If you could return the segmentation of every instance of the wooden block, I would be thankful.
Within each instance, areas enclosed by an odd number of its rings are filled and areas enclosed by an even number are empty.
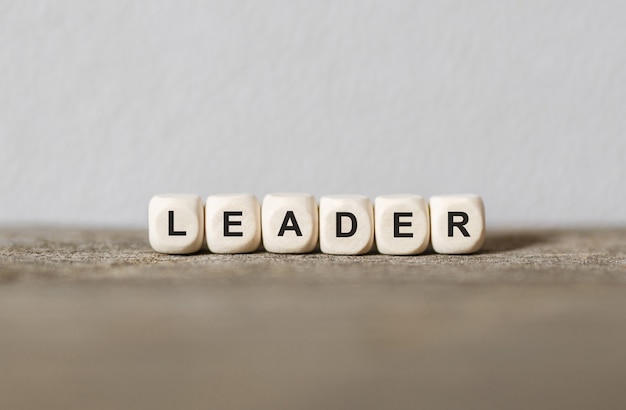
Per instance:
[[[373,207],[368,197],[357,195],[334,195],[322,197],[320,201],[320,248],[322,252],[330,254],[347,255],[357,255],[369,252],[373,246],[374,232]]]
[[[256,196],[249,194],[222,194],[209,196],[206,201],[205,210],[205,235],[209,250],[214,253],[247,253],[256,251],[261,243],[261,225],[260,206]]]
[[[149,240],[153,249],[158,252],[170,254],[187,254],[196,252],[201,248],[204,235],[204,211],[201,198],[197,195],[183,194],[163,194],[152,197],[149,204]]]
[[[408,195],[391,195],[377,196],[374,207],[375,213],[375,238],[378,251],[383,254],[396,255],[413,255],[421,253],[427,248],[430,238],[430,222],[428,204],[422,196]]]
[[[434,251],[443,254],[465,254],[477,252],[483,246],[485,235],[485,217],[483,201],[478,195],[451,195],[449,196],[435,196],[430,199],[431,231],[431,240]]]
[[[318,239],[318,208],[314,197],[308,194],[294,193],[273,193],[265,196],[263,200],[262,213],[262,234],[264,247],[268,252],[279,253],[308,253],[315,249]]]

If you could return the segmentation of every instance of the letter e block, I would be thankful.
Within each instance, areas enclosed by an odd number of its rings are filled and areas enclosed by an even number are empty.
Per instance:
[[[452,196],[435,196],[430,199],[431,231],[431,240],[434,251],[443,254],[465,254],[477,252],[482,247],[485,237],[485,213],[482,199],[476,195],[456,195]]]
[[[205,233],[208,249],[214,253],[247,253],[256,251],[259,247],[261,242],[261,225],[260,206],[256,196],[249,194],[224,194],[209,196],[206,201],[205,212]]]
[[[204,235],[204,211],[201,198],[197,195],[179,194],[163,194],[152,197],[149,204],[149,241],[153,249],[158,252],[170,254],[187,254],[196,252],[201,248]]]
[[[375,237],[378,250],[381,254],[398,255],[413,255],[421,253],[427,248],[430,238],[430,222],[428,204],[423,197],[415,195],[385,195],[376,197],[374,206],[375,214]]]

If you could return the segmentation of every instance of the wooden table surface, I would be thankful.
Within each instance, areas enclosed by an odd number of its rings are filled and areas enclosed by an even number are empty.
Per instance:
[[[215,255],[205,252],[190,256],[168,256],[151,252],[144,230],[91,230],[48,228],[0,228],[0,409],[109,409],[132,408],[169,409],[296,409],[346,408],[363,409],[414,408],[510,409],[547,408],[580,409],[626,407],[626,229],[518,230],[489,230],[484,251],[474,256],[444,256],[430,253],[416,257],[301,255]]]

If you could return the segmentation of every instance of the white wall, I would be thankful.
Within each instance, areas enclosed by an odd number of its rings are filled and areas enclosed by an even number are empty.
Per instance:
[[[271,191],[307,191],[317,195],[346,192],[371,195],[399,192],[424,194],[475,192],[483,195],[491,224],[626,224],[626,3],[619,1],[286,1],[110,1],[0,1],[0,223],[56,223],[145,226],[149,196],[170,191],[202,194],[247,191],[261,195]]]

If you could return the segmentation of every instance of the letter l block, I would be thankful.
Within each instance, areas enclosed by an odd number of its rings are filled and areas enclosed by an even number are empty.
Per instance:
[[[204,235],[204,211],[201,198],[197,195],[183,194],[163,194],[152,197],[149,203],[149,241],[152,248],[157,252],[171,254],[187,254],[197,252],[202,246]]]

